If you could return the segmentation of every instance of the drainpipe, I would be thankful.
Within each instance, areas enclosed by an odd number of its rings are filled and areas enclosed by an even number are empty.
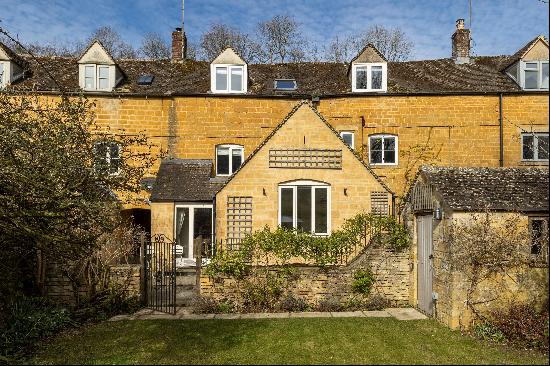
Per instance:
[[[394,219],[396,217],[395,208],[395,197],[394,193],[391,193],[392,197],[391,199],[392,201],[391,205],[392,205],[391,211],[392,209],[392,215]]]
[[[502,167],[504,166],[504,160],[503,133],[503,95],[501,92],[499,95],[499,144],[500,148],[499,153],[499,166]]]
[[[364,116],[359,117],[361,118],[361,158],[364,159],[364,150],[363,152],[364,146],[364,136],[365,120]]]

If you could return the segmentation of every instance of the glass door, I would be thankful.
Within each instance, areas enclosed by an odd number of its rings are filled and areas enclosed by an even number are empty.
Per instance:
[[[196,240],[200,239],[201,241],[203,263],[206,263],[209,258],[213,255],[213,245],[212,241],[213,233],[213,220],[212,205],[204,205],[191,204],[187,205],[177,205],[175,211],[175,227],[176,249],[176,267],[187,267],[196,265],[195,259],[196,257],[194,246]]]

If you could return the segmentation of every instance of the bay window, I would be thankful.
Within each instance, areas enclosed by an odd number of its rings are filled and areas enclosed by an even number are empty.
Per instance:
[[[284,228],[296,230],[317,235],[329,235],[330,231],[330,187],[328,184],[311,181],[296,181],[279,185],[279,225]]]

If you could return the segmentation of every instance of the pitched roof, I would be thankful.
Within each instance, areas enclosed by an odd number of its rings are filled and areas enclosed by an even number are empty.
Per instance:
[[[515,53],[511,56],[508,59],[500,69],[502,71],[506,69],[513,64],[523,58],[532,47],[540,40],[543,41],[548,47],[548,43],[544,37],[545,36],[539,35],[529,42]]]
[[[521,90],[514,81],[499,71],[508,58],[504,55],[490,57],[473,57],[471,63],[458,65],[451,59],[399,62],[388,62],[388,94],[405,93],[513,92]],[[314,96],[352,94],[350,81],[347,75],[348,64],[325,62],[305,62],[282,64],[248,64],[249,80],[248,94],[266,96]],[[119,94],[132,93],[143,95],[208,95],[210,90],[210,64],[206,62],[187,60],[181,63],[175,63],[168,60],[116,60],[118,66],[127,77],[112,91]],[[30,89],[38,91],[54,91],[58,89],[45,71],[37,62],[41,63],[66,90],[75,92],[79,91],[77,58],[60,57],[40,57],[35,60],[27,57],[32,74],[13,85],[14,89]],[[273,90],[274,80],[280,78],[291,78],[297,81],[296,91],[277,91]],[[151,74],[155,77],[151,86],[140,86],[137,82],[140,74]]]
[[[430,167],[422,166],[419,173],[442,197],[444,201],[451,209],[459,211],[501,210],[506,211],[549,211],[549,168],[482,168]]]
[[[341,142],[354,156],[374,177],[388,193],[395,194],[385,183],[370,167],[359,155],[359,154],[346,143],[340,135],[338,131],[313,107],[310,101],[306,100],[302,100],[301,102],[297,103],[285,117],[272,131],[256,148],[243,163],[223,185],[222,184],[216,193],[222,190],[238,173],[267,143],[277,132],[302,106],[307,105],[320,119],[334,134]]]
[[[22,67],[26,67],[27,63],[22,57],[17,54],[4,44],[0,41],[0,48],[6,55],[9,59],[17,64]]]
[[[212,201],[215,193],[223,182],[210,178],[213,164],[211,160],[168,159],[164,159],[161,163],[153,188],[151,195],[151,202],[176,201]]]

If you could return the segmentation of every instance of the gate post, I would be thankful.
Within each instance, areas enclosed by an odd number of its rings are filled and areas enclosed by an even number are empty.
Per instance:
[[[145,236],[143,230],[140,234],[140,291],[140,298],[143,304],[146,305],[146,280],[147,272],[145,266],[145,257],[147,252]]]
[[[196,287],[197,293],[201,294],[200,293],[200,282],[202,266],[202,247],[203,245],[202,236],[199,236],[196,240],[195,238],[194,246],[196,262]]]

